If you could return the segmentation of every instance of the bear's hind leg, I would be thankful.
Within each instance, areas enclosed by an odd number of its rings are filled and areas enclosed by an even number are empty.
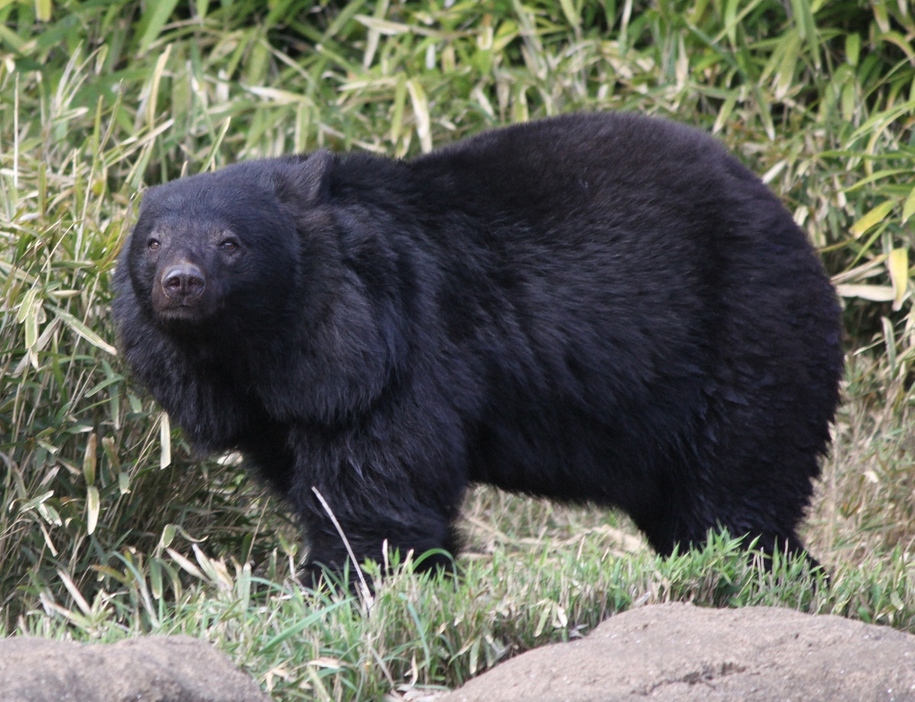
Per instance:
[[[648,514],[633,515],[635,521],[655,550],[663,556],[671,555],[675,549],[681,554],[693,547],[700,548],[707,542],[709,533],[726,531],[732,537],[742,539],[741,547],[752,548],[768,557],[777,552],[805,556],[812,566],[819,565],[807,552],[796,532],[797,526],[803,517],[813,487],[805,470],[799,470],[790,480],[791,473],[780,473],[781,482],[760,480],[760,484],[737,483],[729,485],[725,479],[703,487],[677,481],[677,489],[669,485]],[[739,468],[731,466],[727,474],[740,475]]]

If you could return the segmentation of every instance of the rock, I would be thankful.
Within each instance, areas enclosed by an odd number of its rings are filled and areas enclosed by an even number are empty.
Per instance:
[[[270,702],[251,678],[233,666],[227,658],[206,642],[184,636],[132,638],[112,644],[85,644],[28,637],[13,637],[0,640],[0,702],[191,702]]]
[[[830,615],[807,615],[786,609],[759,607],[724,610],[706,609],[683,604],[667,604],[637,609],[609,618],[584,639],[535,649],[500,665],[435,702],[506,702],[511,701],[570,702],[662,699],[675,702],[729,700],[777,701],[802,700],[915,700],[915,637],[889,628],[865,624]]]

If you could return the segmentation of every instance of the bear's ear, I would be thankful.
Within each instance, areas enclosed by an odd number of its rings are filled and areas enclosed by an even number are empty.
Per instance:
[[[283,169],[276,183],[277,193],[281,201],[305,207],[313,206],[325,200],[329,193],[331,176],[336,157],[329,151],[321,149],[301,160],[297,160]]]

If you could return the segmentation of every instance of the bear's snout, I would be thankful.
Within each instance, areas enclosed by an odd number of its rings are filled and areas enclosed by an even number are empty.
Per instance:
[[[204,274],[198,266],[188,262],[182,262],[166,269],[161,278],[161,285],[164,292],[170,298],[180,298],[187,299],[199,297],[204,291],[206,284]]]

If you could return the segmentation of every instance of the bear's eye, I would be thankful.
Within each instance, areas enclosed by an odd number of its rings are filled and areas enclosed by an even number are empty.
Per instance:
[[[239,246],[238,242],[233,239],[225,239],[219,243],[219,248],[226,252],[231,253],[237,250]]]
[[[158,250],[160,247],[160,242],[156,239],[152,238],[148,240],[147,245],[148,249],[154,251]]]

